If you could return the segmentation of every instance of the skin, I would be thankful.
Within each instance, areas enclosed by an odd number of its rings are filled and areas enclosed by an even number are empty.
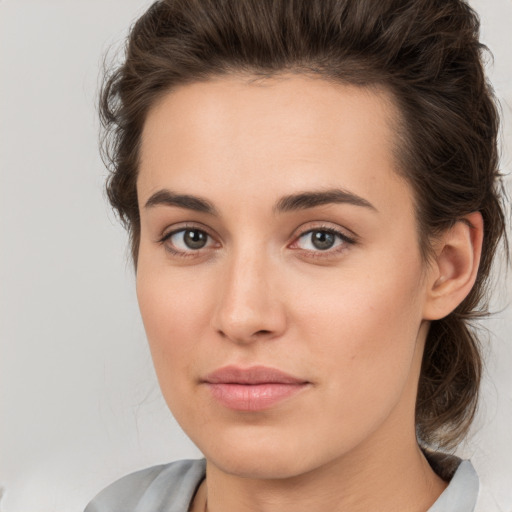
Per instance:
[[[137,276],[138,299],[161,390],[175,418],[207,458],[207,478],[200,488],[190,510],[211,512],[236,511],[426,511],[447,486],[431,469],[415,441],[414,411],[418,378],[429,321],[447,315],[470,291],[478,265],[482,227],[479,213],[457,224],[436,242],[434,259],[429,266],[421,258],[412,189],[398,174],[394,150],[396,112],[391,98],[383,91],[362,89],[295,75],[250,82],[244,76],[231,76],[183,86],[165,95],[150,111],[144,127],[138,183],[141,229]],[[209,373],[228,364],[243,367],[262,365],[282,370],[309,383],[300,392],[261,412],[235,411],[217,402],[202,381]],[[296,194],[340,189],[352,195],[350,200],[282,211],[283,198]],[[320,251],[312,242],[311,232],[325,234],[325,230],[337,230],[333,247]],[[201,249],[188,248],[182,236],[186,228],[202,232],[207,244]],[[212,211],[198,211],[197,202],[173,203],[177,193],[207,201]],[[368,205],[355,204],[354,195]]]

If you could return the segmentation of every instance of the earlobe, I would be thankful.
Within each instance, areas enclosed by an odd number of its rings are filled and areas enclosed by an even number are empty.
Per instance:
[[[439,237],[434,259],[428,272],[426,296],[423,318],[427,320],[438,320],[450,314],[464,299],[469,293],[475,282],[479,266],[483,235],[483,220],[480,212],[474,212],[461,219]]]

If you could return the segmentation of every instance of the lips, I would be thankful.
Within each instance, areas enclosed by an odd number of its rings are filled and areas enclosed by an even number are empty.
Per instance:
[[[244,369],[233,366],[228,366],[217,370],[206,376],[202,382],[208,389],[212,397],[222,405],[230,409],[241,411],[260,411],[273,407],[307,388],[310,384],[308,381],[295,377],[276,369],[262,366],[256,366]]]

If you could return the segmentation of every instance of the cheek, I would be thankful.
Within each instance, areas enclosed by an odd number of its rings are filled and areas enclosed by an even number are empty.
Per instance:
[[[209,326],[209,307],[206,301],[210,294],[206,292],[205,281],[198,276],[192,279],[183,272],[166,270],[157,272],[140,264],[137,276],[137,297],[155,368],[162,390],[167,401],[171,402],[173,398],[170,394],[179,395],[181,387],[189,380],[182,377],[194,377],[194,370],[192,365],[201,346],[204,335]]]
[[[383,268],[375,276],[357,272],[345,274],[338,279],[317,283],[315,294],[301,294],[297,289],[294,295],[301,301],[295,317],[298,330],[306,334],[309,347],[315,349],[308,354],[312,361],[317,361],[323,369],[320,378],[325,378],[323,384],[329,388],[332,399],[340,401],[344,406],[337,410],[351,411],[355,418],[372,408],[383,408],[391,405],[398,400],[408,381],[415,353],[418,333],[421,322],[421,290],[418,278],[421,266],[417,263],[408,267],[397,270],[395,265]]]

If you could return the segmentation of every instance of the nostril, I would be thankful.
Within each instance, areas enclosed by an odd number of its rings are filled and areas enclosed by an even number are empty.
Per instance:
[[[271,333],[271,331],[267,330],[260,330],[255,333],[256,336],[265,335],[267,335]]]
[[[216,331],[222,338],[235,339],[248,342],[256,340],[256,339],[268,337],[272,334],[272,330],[260,330],[253,332],[251,335],[250,332],[244,335],[233,333],[230,335],[220,329]]]

